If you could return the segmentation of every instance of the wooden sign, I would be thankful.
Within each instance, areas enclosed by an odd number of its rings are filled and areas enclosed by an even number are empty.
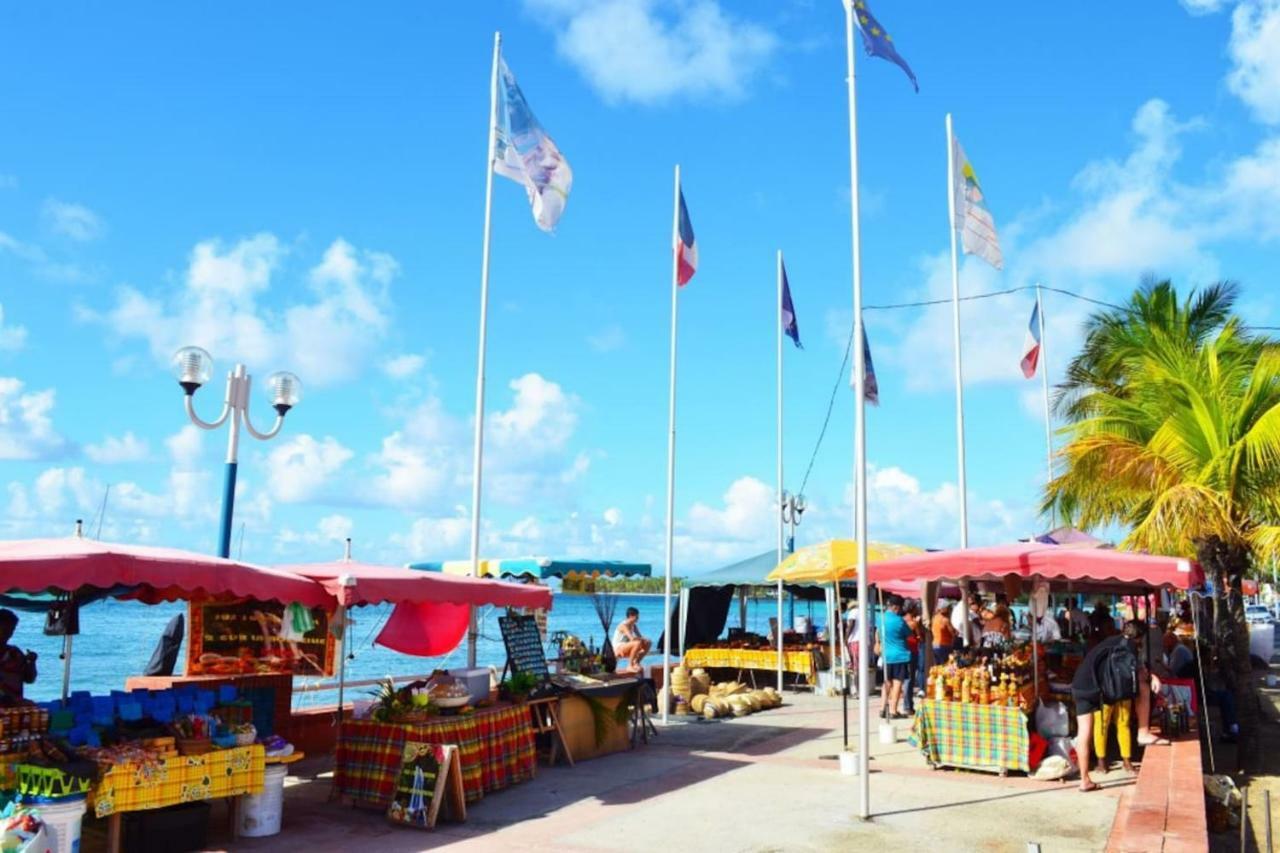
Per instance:
[[[314,626],[299,636],[284,630],[284,620],[289,617],[286,607],[280,603],[245,600],[234,602],[191,602],[188,608],[189,634],[186,675],[289,674],[315,676],[331,676],[335,675],[336,641],[328,630],[328,616],[322,607],[309,610]]]
[[[543,681],[549,676],[549,672],[541,634],[534,615],[512,615],[499,617],[500,628],[512,671],[531,674]]]
[[[453,820],[466,821],[465,793],[462,782],[460,755],[456,746],[412,741],[407,741],[403,748],[401,765],[396,780],[396,787],[386,815],[391,822],[422,828],[434,828],[443,804]]]

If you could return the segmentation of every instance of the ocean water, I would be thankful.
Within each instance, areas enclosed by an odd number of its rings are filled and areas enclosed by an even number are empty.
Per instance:
[[[71,688],[101,694],[123,687],[127,677],[142,673],[169,618],[186,610],[182,602],[149,606],[136,602],[107,600],[83,607],[80,614],[81,632],[73,641]],[[347,681],[420,674],[466,665],[466,642],[444,657],[422,658],[403,655],[372,644],[392,608],[386,605],[354,609],[347,651],[355,656],[348,662]],[[25,696],[38,702],[60,697],[62,672],[62,638],[43,636],[43,615],[21,614],[13,645],[38,652],[39,679],[27,688]],[[590,596],[556,594],[548,619],[548,631],[564,630],[599,645],[605,637]],[[640,610],[640,630],[656,643],[662,631],[662,596],[620,594],[615,613],[615,624],[623,618],[627,606]],[[506,658],[497,621],[503,610],[485,607],[480,614],[477,664],[502,668]],[[772,598],[748,600],[747,630],[767,635],[769,617],[777,612]],[[296,679],[295,705],[330,704],[337,700],[333,691],[306,692],[304,687],[317,685],[322,679]],[[821,603],[796,602],[795,615],[807,615],[820,627],[823,621]],[[738,608],[731,605],[728,625],[738,625]],[[660,649],[655,649],[645,663],[661,663]],[[371,688],[354,688],[356,696]]]

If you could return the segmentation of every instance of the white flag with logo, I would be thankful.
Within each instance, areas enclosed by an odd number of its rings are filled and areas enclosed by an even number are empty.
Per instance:
[[[953,138],[953,158],[955,182],[953,189],[955,197],[955,221],[952,226],[960,233],[963,252],[981,257],[998,270],[1003,268],[1003,260],[993,218],[986,205],[984,194],[975,172],[957,139]]]
[[[563,212],[572,183],[572,172],[568,163],[533,114],[505,60],[500,60],[499,97],[500,101],[497,119],[495,158],[493,165],[495,172],[525,186],[537,226],[545,231],[552,231]]]

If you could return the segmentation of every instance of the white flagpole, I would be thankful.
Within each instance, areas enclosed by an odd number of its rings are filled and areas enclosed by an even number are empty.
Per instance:
[[[954,147],[951,113],[947,113],[946,118],[948,178],[947,194],[950,217],[953,320],[954,363],[956,390],[956,414],[960,535],[960,548],[968,548],[966,469],[961,344],[961,331],[955,198]]]
[[[777,561],[780,565],[785,558],[784,533],[784,520],[785,504],[783,454],[783,254],[778,249],[776,265],[777,293],[777,349],[776,354],[777,376],[777,491],[779,502],[777,521]],[[783,665],[784,649],[783,600],[784,592],[783,581],[779,579],[776,590],[777,604],[776,631],[777,657],[777,691],[783,691]]]
[[[667,518],[665,552],[666,560],[664,590],[664,619],[668,621],[671,608],[673,562],[674,510],[674,478],[676,427],[676,391],[679,252],[677,246],[679,240],[680,190],[680,168],[678,163],[675,168],[672,239],[669,245],[672,254],[671,309],[668,454],[667,475]],[[670,650],[671,646],[670,625],[664,626],[663,660],[663,686],[666,700],[661,703],[661,721],[665,726],[669,721],[669,709],[672,697],[670,686]]]
[[[1039,357],[1043,391],[1043,398],[1046,432],[1047,454],[1047,482],[1051,482],[1053,478],[1053,444],[1048,375],[1048,368],[1045,329],[1045,316],[1042,298],[1041,286],[1037,282],[1037,313],[1039,326],[1040,344],[1040,352]]]
[[[491,106],[488,130],[488,145],[486,167],[486,186],[480,300],[473,457],[473,478],[470,553],[470,575],[479,575],[479,562],[484,412],[488,293],[491,232],[491,217],[498,102],[498,69],[501,45],[501,33],[495,31],[491,80]],[[470,607],[468,633],[468,667],[476,667],[477,624],[475,606]]]
[[[859,192],[858,169],[856,87],[854,41],[854,10],[852,0],[844,0],[846,19],[847,84],[850,140],[853,306],[854,335],[855,449],[854,479],[855,483],[855,537],[857,544],[857,588],[859,615],[857,628],[858,644],[858,712],[859,816],[865,820],[870,818],[869,758],[870,740],[867,672],[869,655],[867,629],[870,610],[868,606],[867,557],[865,410],[865,368],[863,334]],[[847,661],[842,686],[847,688]],[[836,620],[842,616],[837,610]]]

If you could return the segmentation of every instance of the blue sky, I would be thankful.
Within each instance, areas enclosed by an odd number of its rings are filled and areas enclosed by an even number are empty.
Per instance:
[[[167,357],[186,342],[209,348],[221,373],[242,360],[259,379],[280,368],[300,374],[306,396],[273,442],[243,441],[237,519],[246,558],[268,562],[334,558],[349,534],[359,556],[396,562],[466,556],[490,49],[496,28],[524,94],[575,170],[574,191],[555,235],[537,230],[520,187],[500,178],[494,190],[484,552],[662,560],[672,168],[679,161],[702,264],[681,298],[677,572],[708,568],[770,547],[774,534],[774,250],[785,251],[805,350],[787,349],[787,488],[796,489],[824,415],[850,323],[850,235],[842,6],[835,0],[513,0],[482,4],[282,4],[246,9],[114,5],[8,6],[0,32],[0,74],[7,131],[0,140],[0,440],[5,536],[65,534],[76,517],[94,518],[110,483],[103,537],[214,549],[226,435],[187,427]],[[1272,289],[1280,212],[1280,1],[945,5],[882,0],[874,9],[921,80],[918,96],[895,66],[859,55],[864,272],[868,305],[948,295],[944,113],[951,111],[1000,229],[1007,270],[962,262],[965,293],[1042,283],[1103,299],[1120,299],[1147,273],[1173,277],[1183,289],[1227,277],[1241,282],[1250,322],[1280,324]],[[883,404],[868,414],[872,537],[946,548],[958,543],[949,307],[867,314]],[[967,304],[964,310],[971,542],[999,542],[1037,532],[1036,494],[1045,474],[1039,383],[1023,381],[1017,367],[1032,297],[1026,293]],[[810,484],[801,541],[848,534],[853,396],[842,388]],[[1051,377],[1076,345],[1088,305],[1051,294],[1046,306]],[[215,416],[221,380],[196,396],[204,417]],[[258,394],[253,412],[267,426],[267,400]]]

